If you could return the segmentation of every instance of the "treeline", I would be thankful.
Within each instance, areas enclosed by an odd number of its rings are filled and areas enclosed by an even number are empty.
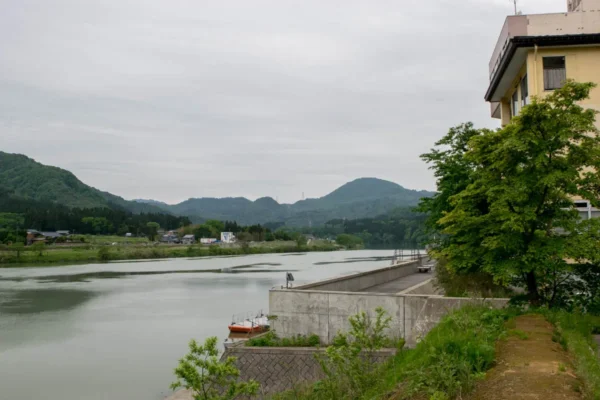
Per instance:
[[[239,224],[235,221],[229,221],[209,220],[202,224],[186,226],[180,230],[182,234],[193,234],[197,240],[204,238],[211,238],[220,239],[221,232],[232,232],[239,241],[272,241],[279,240],[286,241],[297,240],[301,233],[296,231],[291,231],[283,229],[274,230],[264,225],[258,224],[245,226]]]
[[[342,234],[355,236],[361,239],[365,247],[370,248],[412,248],[421,247],[427,238],[425,227],[426,214],[414,212],[408,208],[399,208],[385,215],[373,218],[351,219],[338,219],[330,220],[323,227],[305,228],[301,231],[305,233],[311,233],[317,237],[328,238],[335,238]]]
[[[32,200],[15,196],[0,189],[0,210],[4,211],[0,215],[0,241],[15,241],[15,235],[23,236],[26,229],[35,229],[41,231],[67,230],[81,234],[112,234],[123,235],[130,233],[137,235],[150,235],[148,224],[150,222],[158,223],[164,229],[176,229],[191,224],[189,218],[157,213],[135,214],[119,208],[70,208],[55,203]]]

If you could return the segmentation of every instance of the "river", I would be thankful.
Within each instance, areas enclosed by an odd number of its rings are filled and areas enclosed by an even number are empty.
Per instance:
[[[285,284],[285,271],[293,272],[297,284],[388,266],[393,251],[365,251],[261,255],[116,263],[49,267],[0,269],[0,398],[14,400],[159,400],[172,393],[168,388],[173,379],[173,369],[187,350],[187,343],[192,337],[201,340],[213,335],[224,341],[233,314],[263,310],[268,311],[268,289]]]

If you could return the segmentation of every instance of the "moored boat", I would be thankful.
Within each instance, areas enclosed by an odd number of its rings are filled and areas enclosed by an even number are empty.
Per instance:
[[[269,328],[269,321],[266,315],[261,312],[257,314],[247,314],[243,316],[233,316],[232,322],[228,327],[229,331],[233,333],[245,333],[249,334],[254,333],[259,333],[267,331]]]

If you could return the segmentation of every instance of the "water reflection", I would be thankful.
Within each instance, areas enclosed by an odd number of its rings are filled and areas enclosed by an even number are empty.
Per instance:
[[[90,291],[70,289],[24,289],[22,290],[10,290],[0,291],[0,313],[15,314],[34,314],[47,312],[62,311],[75,308],[92,299],[97,294]]]
[[[277,272],[296,271],[294,270],[254,269],[250,268],[263,267],[281,266],[281,263],[254,263],[252,264],[246,264],[230,267],[215,269],[202,269],[170,270],[148,271],[100,271],[84,273],[59,275],[49,275],[25,277],[20,276],[0,278],[0,281],[22,282],[26,280],[35,280],[42,283],[60,283],[89,282],[94,279],[116,279],[134,276],[163,275],[180,274],[215,273],[254,273]]]
[[[181,356],[186,353],[189,339],[194,338],[201,341],[210,336],[226,338],[232,315],[247,312],[268,311],[270,288],[285,285],[285,272],[294,271],[297,284],[388,266],[391,251],[358,251],[285,255],[281,254],[170,260],[92,264],[83,266],[58,266],[39,268],[0,269],[0,398],[15,400],[43,399],[48,400],[103,400],[107,399],[162,400],[173,377],[173,368]]]
[[[330,261],[318,262],[312,264],[314,265],[321,265],[338,264],[359,263],[373,261],[373,262],[391,260],[394,258],[391,256],[383,256],[381,257],[357,257],[347,258],[343,260],[339,261]]]

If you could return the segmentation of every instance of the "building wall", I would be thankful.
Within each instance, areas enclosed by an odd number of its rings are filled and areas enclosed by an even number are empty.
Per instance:
[[[600,11],[600,0],[567,0],[568,7],[568,11],[572,12],[573,11],[579,12],[582,11],[590,11],[594,10],[596,11]]]
[[[556,56],[565,56],[567,78],[572,79],[578,82],[592,82],[600,84],[600,46],[588,47],[541,48],[537,50],[537,57],[534,49],[530,51],[527,58],[527,68],[530,72],[529,77],[529,87],[530,93],[543,97],[553,91],[545,91],[543,77],[543,57]],[[590,95],[590,99],[583,101],[581,104],[586,107],[595,109],[600,111],[600,88],[593,89]]]
[[[600,84],[600,46],[582,47],[540,48],[536,49],[531,49],[528,53],[527,59],[520,72],[512,82],[511,89],[502,97],[501,114],[502,125],[506,125],[510,122],[511,114],[511,102],[512,96],[515,91],[519,93],[519,98],[521,98],[520,86],[519,83],[526,73],[528,77],[528,86],[530,98],[534,96],[543,97],[552,92],[544,90],[543,65],[543,57],[558,56],[565,56],[567,78],[572,79],[578,82],[592,82]],[[590,99],[586,100],[581,103],[585,107],[594,109],[600,111],[600,88],[593,89],[590,95]],[[600,129],[600,117],[595,123]]]

